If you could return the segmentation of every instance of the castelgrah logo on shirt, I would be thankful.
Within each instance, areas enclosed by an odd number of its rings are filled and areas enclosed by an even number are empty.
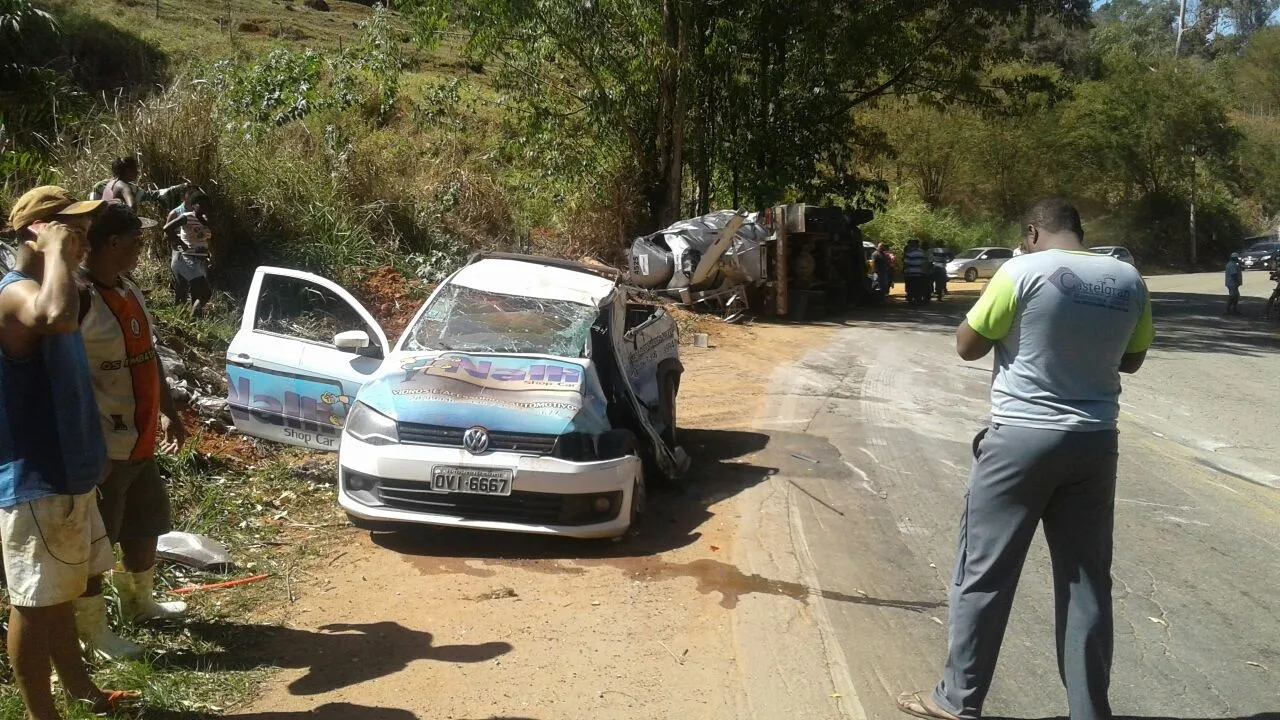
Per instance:
[[[1067,267],[1061,267],[1048,278],[1048,282],[1064,294],[1071,297],[1075,303],[1128,312],[1131,306],[1131,289],[1119,287],[1116,276],[1104,275],[1100,280],[1092,281],[1082,278],[1073,270]]]

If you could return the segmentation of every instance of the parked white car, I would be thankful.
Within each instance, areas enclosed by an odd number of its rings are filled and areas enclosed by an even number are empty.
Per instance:
[[[1126,248],[1118,246],[1100,246],[1089,248],[1089,251],[1097,254],[1110,256],[1134,266],[1135,262],[1133,256]]]
[[[682,373],[675,322],[661,306],[629,303],[615,270],[525,255],[480,255],[439,285],[393,348],[369,312],[341,287],[323,278],[293,270],[261,266],[254,276],[240,328],[227,351],[229,402],[237,430],[250,435],[339,453],[339,503],[358,526],[375,527],[398,523],[419,523],[582,537],[612,537],[624,534],[644,510],[646,471],[674,479],[686,470],[689,458],[675,444],[676,398]]]
[[[946,266],[947,276],[952,279],[963,279],[967,282],[974,282],[979,279],[992,277],[999,268],[1009,259],[1013,257],[1014,253],[1012,249],[1001,247],[979,247],[963,251],[954,257]]]

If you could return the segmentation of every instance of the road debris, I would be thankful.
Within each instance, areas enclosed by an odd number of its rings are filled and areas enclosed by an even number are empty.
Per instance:
[[[243,578],[197,586],[187,586],[175,589],[170,592],[177,594],[186,594],[197,591],[228,588],[260,581],[270,577],[270,574],[262,574]]]
[[[686,648],[683,655],[677,656],[666,644],[659,640],[657,640],[658,644],[679,664],[684,665],[684,655],[687,655],[688,651]]]
[[[161,536],[157,544],[157,557],[197,570],[222,573],[231,572],[236,566],[225,546],[217,541],[202,535],[178,531],[173,531]]]
[[[512,587],[502,587],[467,599],[478,602],[484,601],[519,597]]]

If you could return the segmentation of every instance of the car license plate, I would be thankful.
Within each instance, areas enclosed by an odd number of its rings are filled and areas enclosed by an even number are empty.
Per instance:
[[[512,470],[502,469],[490,469],[450,466],[434,466],[432,471],[431,486],[432,491],[443,493],[459,493],[507,496],[511,495],[513,480]]]

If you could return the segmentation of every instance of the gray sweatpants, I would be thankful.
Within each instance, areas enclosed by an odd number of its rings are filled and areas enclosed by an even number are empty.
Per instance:
[[[939,707],[965,718],[979,718],[993,676],[1023,563],[1038,524],[1042,521],[1052,560],[1055,590],[1057,654],[1060,674],[1067,691],[1071,720],[1110,720],[1108,694],[1113,641],[1110,565],[1111,567],[1118,444],[1117,432],[1065,432],[993,425],[979,445],[969,484],[950,599],[949,650],[943,678],[932,694]]]

